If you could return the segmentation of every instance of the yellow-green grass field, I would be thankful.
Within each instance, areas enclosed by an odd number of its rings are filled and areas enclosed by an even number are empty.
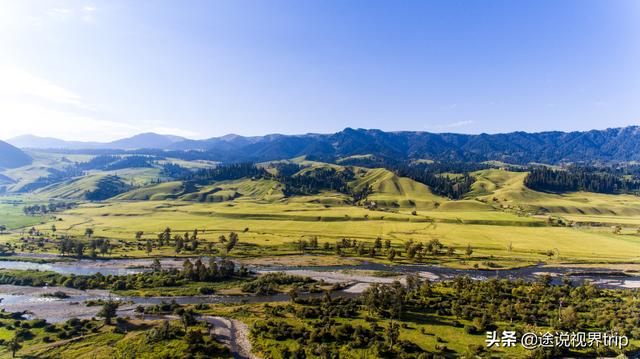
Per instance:
[[[8,230],[19,228],[26,227],[39,224],[49,220],[42,216],[28,216],[24,215],[23,210],[24,205],[18,204],[0,203],[0,225],[4,225]]]
[[[376,202],[375,210],[350,204],[347,194],[324,192],[316,195],[284,197],[280,182],[264,179],[247,179],[217,182],[198,188],[196,192],[182,193],[182,182],[169,182],[137,188],[105,202],[85,203],[74,209],[56,214],[58,234],[70,234],[80,238],[88,227],[94,230],[94,236],[133,241],[137,231],[144,231],[143,240],[157,238],[157,234],[169,226],[176,233],[198,229],[200,240],[217,241],[218,236],[234,231],[240,233],[240,247],[233,255],[244,256],[292,255],[295,251],[293,242],[317,236],[321,245],[348,238],[371,243],[378,237],[391,240],[394,247],[401,248],[406,241],[425,242],[436,238],[445,245],[457,249],[455,259],[459,261],[467,246],[473,247],[473,259],[497,260],[512,263],[559,262],[640,263],[640,198],[632,195],[613,195],[578,192],[562,194],[537,192],[524,186],[525,173],[493,169],[474,172],[476,183],[465,199],[455,201],[433,194],[427,186],[396,175],[388,170],[355,168],[354,188],[369,186],[374,190],[368,200]],[[44,219],[23,216],[15,209],[4,206],[0,211],[12,209],[14,214],[5,214],[7,222],[14,222],[11,227],[36,225]],[[40,193],[57,194],[79,193],[78,182],[91,182],[104,174],[93,174],[79,180],[72,186],[53,186]],[[134,170],[131,175],[140,177],[139,181],[149,180],[154,174],[143,171],[138,173]],[[169,246],[156,251],[153,255],[175,255]],[[306,161],[307,171],[319,166],[339,166]],[[127,256],[146,256],[139,248],[128,251]],[[50,222],[37,227],[46,232],[52,226]],[[6,241],[16,240],[14,234],[0,237]],[[621,226],[616,235],[611,226]],[[461,263],[448,263],[457,267]]]
[[[372,243],[378,237],[391,240],[394,246],[401,246],[408,240],[423,242],[436,239],[462,253],[468,244],[474,248],[474,256],[493,256],[498,258],[537,261],[548,261],[547,252],[554,251],[553,260],[632,262],[640,261],[640,235],[635,231],[626,229],[620,234],[614,234],[610,227],[567,227],[547,225],[543,219],[516,215],[499,211],[459,211],[443,210],[419,211],[414,215],[405,211],[391,212],[375,211],[353,206],[328,206],[310,202],[274,203],[263,203],[245,200],[237,200],[232,202],[212,203],[198,203],[178,201],[149,201],[89,203],[60,214],[56,225],[58,232],[81,236],[88,227],[95,231],[94,236],[126,240],[133,240],[137,231],[144,231],[143,239],[155,239],[157,234],[168,226],[175,232],[199,230],[201,240],[216,241],[219,235],[234,231],[240,233],[241,243],[263,248],[263,255],[270,253],[270,247],[288,245],[302,238],[318,237],[320,244],[327,241],[332,244],[345,237]],[[39,227],[46,232],[50,227],[50,223]]]

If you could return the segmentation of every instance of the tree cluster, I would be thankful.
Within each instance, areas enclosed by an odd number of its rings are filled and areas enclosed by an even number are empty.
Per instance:
[[[623,193],[638,193],[640,190],[640,181],[635,177],[624,176],[616,174],[601,168],[583,167],[572,166],[562,169],[554,169],[546,167],[536,167],[531,169],[525,180],[525,185],[533,190],[556,192],[581,191],[600,193],[616,194]]]

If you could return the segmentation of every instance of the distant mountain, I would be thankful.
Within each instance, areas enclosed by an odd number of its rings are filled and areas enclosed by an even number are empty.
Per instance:
[[[14,168],[23,166],[28,165],[32,163],[32,158],[28,155],[19,149],[6,142],[0,141],[0,168]]]
[[[534,133],[518,132],[499,134],[482,134],[476,135],[403,131],[399,132],[385,132],[380,130],[356,129],[349,128],[334,134],[278,135],[271,135],[260,137],[250,137],[234,136],[230,138],[216,138],[192,142],[183,148],[195,148],[208,151],[212,157],[222,161],[264,161],[305,156],[322,160],[332,160],[349,156],[369,154],[377,157],[400,160],[405,159],[429,159],[447,161],[478,161],[497,160],[518,164],[537,162],[554,164],[564,162],[613,162],[640,161],[640,126],[587,131],[563,132],[558,131]],[[181,146],[185,143],[179,142],[171,147]]]
[[[192,140],[175,136],[147,133],[108,143],[84,143],[84,149],[155,149],[180,151],[195,150],[206,152],[207,158],[222,161],[269,161],[304,156],[326,161],[357,155],[373,155],[379,159],[427,159],[447,161],[475,161],[497,160],[517,164],[524,164],[532,162],[550,163],[571,162],[593,162],[640,161],[640,126],[587,131],[563,132],[558,131],[534,133],[520,132],[471,135],[464,134],[419,132],[413,131],[389,132],[373,129],[355,129],[349,128],[333,134],[271,135],[249,137],[230,135],[202,140]],[[80,144],[51,139],[29,137],[24,136],[10,140],[21,147],[32,148],[60,148],[77,149]]]
[[[24,135],[12,138],[6,141],[16,147],[22,148],[41,149],[92,149],[97,148],[102,144],[95,142],[67,141],[50,137],[42,137],[31,135]]]
[[[30,135],[25,135],[16,137],[9,140],[7,142],[19,148],[42,149],[69,149],[73,150],[86,149],[108,149],[129,150],[146,148],[153,149],[164,149],[175,143],[179,142],[188,141],[185,138],[171,135],[163,135],[152,133],[143,133],[132,137],[104,143],[96,142],[67,141],[55,138]]]
[[[142,133],[129,138],[122,139],[103,144],[104,148],[129,150],[132,149],[162,149],[178,142],[185,141],[186,139],[182,137],[170,135],[162,135],[154,133]]]

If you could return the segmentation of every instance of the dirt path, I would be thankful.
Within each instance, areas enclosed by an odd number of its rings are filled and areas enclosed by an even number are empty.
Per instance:
[[[199,318],[213,325],[216,337],[221,339],[227,345],[228,345],[235,359],[261,359],[252,353],[252,347],[249,338],[249,330],[246,324],[240,321],[223,317],[203,316]]]

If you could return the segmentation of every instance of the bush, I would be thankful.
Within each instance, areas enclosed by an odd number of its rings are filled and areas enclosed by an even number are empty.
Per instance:
[[[477,330],[475,326],[471,325],[466,325],[465,324],[464,329],[467,334],[476,334],[477,332]]]
[[[198,290],[200,294],[205,295],[209,295],[215,293],[215,290],[213,288],[207,287],[200,287]]]

